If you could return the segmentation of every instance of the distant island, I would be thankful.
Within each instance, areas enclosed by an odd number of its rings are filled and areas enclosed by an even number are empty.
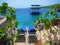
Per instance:
[[[55,5],[45,6],[40,7],[43,8],[56,8],[58,12],[59,10],[60,12],[60,4],[53,4]]]

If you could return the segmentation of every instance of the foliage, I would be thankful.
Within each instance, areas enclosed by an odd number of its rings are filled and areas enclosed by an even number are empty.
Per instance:
[[[44,23],[44,27],[42,27],[46,30],[48,30],[49,28],[50,32],[49,34],[48,32],[49,36],[51,32],[52,34],[56,35],[56,32],[50,28],[56,25],[54,24],[57,24],[57,20],[59,19],[57,12],[57,7],[53,8],[54,7],[50,7],[50,11],[49,11],[45,14],[44,19],[41,14],[40,17],[39,16],[37,20],[41,22],[39,23]],[[54,18],[48,18],[50,19],[47,18],[49,15],[53,17]],[[45,44],[47,45],[51,45],[50,44],[51,39],[48,40],[50,40],[49,43]],[[43,36],[46,37],[45,33]],[[56,42],[57,44],[57,41]]]
[[[0,13],[1,15],[6,17],[8,22],[7,21],[6,27],[0,28],[0,32],[2,32],[0,35],[1,40],[3,35],[3,38],[5,34],[6,36],[6,33],[10,27],[11,29],[11,34],[12,32],[12,27],[13,27],[17,28],[18,24],[18,21],[16,20],[16,16],[15,12],[16,14],[16,9],[12,7],[9,7],[7,3],[5,2],[3,2],[0,6]],[[10,38],[9,36],[9,39],[12,39],[12,37]],[[7,39],[8,39],[8,38],[7,37]]]
[[[44,44],[47,45],[51,45],[48,43]]]
[[[3,32],[1,27],[0,30],[0,39],[4,37],[5,35],[4,30]]]
[[[50,8],[54,8],[58,11],[60,11],[60,4],[57,4],[49,6]]]
[[[46,38],[46,34],[44,34],[43,37]]]
[[[56,32],[54,30],[50,30],[50,33],[55,34]]]
[[[16,20],[14,24],[15,27],[17,27],[19,22]]]
[[[41,14],[40,17],[39,16],[37,20],[41,22],[39,23],[44,23],[44,28],[47,30],[53,26],[55,25],[51,23],[55,22],[58,18],[57,10],[55,8],[51,8],[50,7],[51,11],[47,12],[44,17],[44,19]],[[48,16],[50,16],[49,15],[54,17],[50,19],[46,18]]]
[[[0,13],[5,16],[7,12],[8,4],[5,2],[4,1],[0,7]]]

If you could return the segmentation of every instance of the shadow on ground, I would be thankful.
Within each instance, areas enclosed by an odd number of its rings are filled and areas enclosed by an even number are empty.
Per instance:
[[[28,42],[31,43],[37,43],[38,41],[36,36],[29,36],[29,38]]]
[[[23,42],[24,44],[25,40],[25,36],[24,35],[20,35],[20,37],[19,35],[16,41],[17,42]]]

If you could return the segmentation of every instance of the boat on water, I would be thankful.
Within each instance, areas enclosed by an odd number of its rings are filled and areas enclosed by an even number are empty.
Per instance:
[[[40,5],[31,5],[31,15],[40,15],[40,10],[39,12],[40,8]]]

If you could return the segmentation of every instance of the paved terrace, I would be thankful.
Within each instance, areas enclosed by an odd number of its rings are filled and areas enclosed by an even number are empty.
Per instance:
[[[25,33],[25,42],[17,42],[14,45],[34,45],[34,43],[33,42],[37,42],[37,39],[34,38],[37,38],[37,34],[29,34],[28,30],[29,30],[28,27],[26,27],[26,33]],[[23,34],[20,34],[20,35],[23,35]],[[23,41],[24,39],[22,39]],[[21,38],[18,38],[21,39]],[[24,37],[23,38],[24,38]],[[21,41],[21,40],[20,41]]]
[[[49,40],[48,35],[49,37],[49,33],[51,35],[51,39],[54,40],[55,39],[53,33],[52,35],[48,29],[48,31],[44,29],[43,30],[39,32],[38,30],[36,31],[38,42],[41,38],[42,42],[41,41],[42,45],[45,45],[45,42]],[[27,33],[26,31],[25,38],[26,38],[25,42],[16,42],[15,45],[32,45],[41,44],[39,43],[29,43],[28,40],[29,40],[28,36],[29,38],[28,34],[29,36],[28,29],[27,27]],[[60,31],[60,25],[56,25],[58,26],[50,27],[57,32],[56,37],[57,35],[58,40],[60,40],[60,34],[59,29]],[[46,36],[42,36],[45,34],[46,34]],[[32,39],[31,40],[32,42]]]

